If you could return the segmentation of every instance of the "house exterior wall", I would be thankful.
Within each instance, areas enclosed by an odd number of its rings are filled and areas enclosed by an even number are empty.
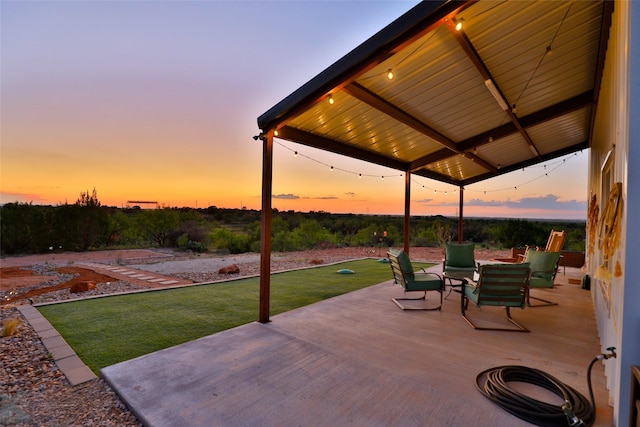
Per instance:
[[[640,5],[625,1],[616,1],[612,23],[590,154],[588,189],[591,198],[588,223],[587,272],[592,279],[591,288],[602,350],[613,345],[617,349],[618,357],[605,362],[605,372],[610,393],[610,404],[614,406],[614,425],[629,426],[630,410],[631,365],[640,365],[640,258],[638,249],[640,206],[640,120],[638,87],[640,83],[640,70],[638,66],[639,49]],[[621,210],[607,210],[607,202],[617,183],[620,183],[620,199],[623,204]],[[603,242],[614,243],[608,251]],[[634,19],[636,23],[633,35],[631,23]],[[619,233],[615,233],[617,221],[619,225]],[[607,233],[607,229],[613,229],[614,233]]]

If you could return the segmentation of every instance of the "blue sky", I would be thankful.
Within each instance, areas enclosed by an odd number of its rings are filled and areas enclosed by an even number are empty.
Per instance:
[[[128,200],[154,200],[166,206],[207,206],[260,208],[262,147],[251,138],[258,133],[256,118],[417,3],[413,1],[184,1],[22,2],[4,1],[0,3],[1,54],[0,95],[1,116],[0,203],[17,201],[50,204],[74,202],[80,193],[95,188],[102,203],[121,207]],[[274,208],[283,209],[392,214],[403,213],[403,181],[398,172],[282,141],[274,150]],[[476,216],[586,218],[586,152],[568,158],[557,168],[555,162],[470,186],[465,192],[465,214]],[[459,201],[452,186],[417,177],[412,195],[412,212],[418,215],[454,215]],[[350,179],[361,172],[367,179]],[[335,166],[335,171],[327,174],[327,165]]]

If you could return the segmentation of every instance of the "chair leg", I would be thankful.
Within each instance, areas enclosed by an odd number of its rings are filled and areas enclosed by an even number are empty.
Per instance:
[[[433,308],[417,308],[404,306],[398,301],[412,301],[425,300],[426,302],[426,297],[427,291],[424,291],[424,295],[419,298],[411,298],[407,297],[403,298],[392,298],[392,300],[397,306],[403,310],[417,310],[428,311],[441,310],[443,301],[442,292],[438,291],[440,294],[440,306]]]
[[[462,295],[461,302],[461,309],[462,315],[465,320],[473,329],[478,330],[506,331],[513,332],[530,332],[527,328],[520,324],[515,321],[511,316],[510,307],[505,307],[506,311],[507,319],[518,328],[498,328],[480,327],[473,323],[466,313],[467,308],[468,310],[468,298]]]
[[[537,307],[552,306],[557,305],[559,304],[551,301],[536,297],[534,297],[530,295],[530,291],[528,291],[527,294],[527,306],[530,307]],[[532,299],[543,302],[543,304],[533,304],[531,303],[531,299]]]

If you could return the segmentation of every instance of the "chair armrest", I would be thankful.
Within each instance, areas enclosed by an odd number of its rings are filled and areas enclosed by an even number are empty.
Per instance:
[[[440,281],[444,281],[443,280],[442,276],[438,274],[433,272],[428,272],[424,270],[426,269],[421,269],[421,271],[418,271],[413,274],[418,275],[431,275],[437,277]]]

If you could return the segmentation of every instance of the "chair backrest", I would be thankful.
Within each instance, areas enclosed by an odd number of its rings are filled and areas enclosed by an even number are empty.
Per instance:
[[[529,263],[517,263],[515,264],[491,264],[480,266],[478,284],[476,290],[478,294],[477,305],[505,306],[514,307],[524,307],[526,304],[526,298],[530,275]]]
[[[476,265],[474,254],[475,244],[473,243],[464,244],[446,243],[445,246],[445,252],[444,265],[445,271],[448,267],[470,269],[475,269]]]
[[[545,248],[545,252],[561,252],[563,248],[566,237],[566,232],[563,230],[559,231],[552,230],[549,237],[547,244]]]
[[[403,251],[390,250],[387,254],[395,281],[398,285],[399,284],[405,288],[407,288],[407,280],[411,281],[416,277],[408,255]]]
[[[550,286],[552,286],[558,269],[560,257],[560,252],[532,251],[534,250],[528,252],[523,262],[528,263],[531,271],[532,278],[538,278],[543,279],[548,282]]]

